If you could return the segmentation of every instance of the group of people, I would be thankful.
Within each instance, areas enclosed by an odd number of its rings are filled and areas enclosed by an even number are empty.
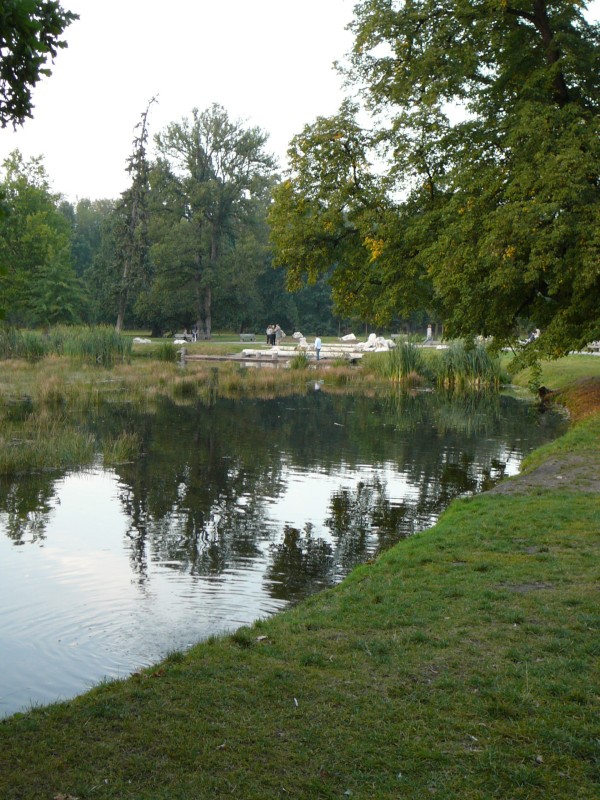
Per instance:
[[[266,341],[267,345],[275,346],[280,344],[285,334],[281,328],[279,324],[269,324],[266,330]]]
[[[194,325],[189,333],[187,328],[184,328],[183,334],[179,334],[185,341],[192,342],[197,342],[199,333],[197,325]]]

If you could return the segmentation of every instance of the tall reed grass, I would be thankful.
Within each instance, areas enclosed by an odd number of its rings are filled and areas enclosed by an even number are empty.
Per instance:
[[[427,371],[425,361],[421,349],[409,341],[402,341],[393,349],[382,354],[376,354],[368,359],[368,366],[392,381],[403,383],[421,383]]]
[[[20,330],[12,327],[0,327],[0,359],[22,358],[28,360],[37,360],[50,356],[66,356],[84,362],[110,366],[118,361],[124,360],[131,355],[132,339],[117,333],[111,326],[56,326],[45,332],[41,331]]]
[[[454,341],[447,350],[439,351],[439,358],[432,362],[436,380],[439,386],[461,388],[471,386],[491,386],[498,387],[506,378],[499,359],[491,356],[484,345],[469,345],[462,341]]]

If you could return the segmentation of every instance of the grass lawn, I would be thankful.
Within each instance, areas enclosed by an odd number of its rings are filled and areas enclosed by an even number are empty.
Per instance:
[[[561,389],[576,381],[594,376],[600,378],[600,356],[590,355],[571,355],[552,361],[542,362],[542,384],[553,390]],[[527,386],[531,376],[530,369],[522,371],[513,377],[514,384],[522,386]]]
[[[373,562],[359,567],[339,586],[315,596],[283,614],[198,645],[124,681],[107,683],[72,701],[19,714],[0,723],[0,797],[9,800],[188,800],[206,798],[396,798],[590,800],[600,795],[600,607],[598,603],[600,528],[600,503],[597,491],[577,491],[569,484],[568,464],[559,488],[547,488],[542,481],[526,492],[490,493],[453,503],[434,528],[404,541]],[[600,457],[599,432],[599,380],[578,421],[564,438],[546,447],[537,464],[580,453],[593,471]],[[564,396],[575,403],[577,389]]]

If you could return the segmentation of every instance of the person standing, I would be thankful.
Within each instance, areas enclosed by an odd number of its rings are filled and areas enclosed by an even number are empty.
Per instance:
[[[320,354],[322,345],[322,341],[319,335],[317,335],[315,339],[314,345],[316,356],[316,361],[320,360]]]
[[[270,323],[267,327],[266,332],[266,344],[271,346],[272,342],[273,327]]]
[[[274,344],[278,346],[281,344],[281,340],[285,335],[279,324],[275,324],[274,335],[274,340],[275,338]]]

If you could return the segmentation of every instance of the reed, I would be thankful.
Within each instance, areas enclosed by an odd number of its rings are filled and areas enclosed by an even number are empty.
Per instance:
[[[158,344],[154,352],[154,357],[160,361],[172,363],[176,362],[178,358],[178,347],[169,341],[163,341]]]
[[[482,345],[468,345],[462,341],[454,341],[447,350],[441,351],[438,359],[432,362],[437,384],[446,387],[491,386],[498,387],[506,378],[499,359],[491,356],[488,350]]]
[[[21,358],[29,360],[36,360],[41,358],[48,354],[49,350],[49,344],[46,338],[41,333],[33,331],[21,331],[15,328],[3,325],[0,329],[0,359],[8,359]]]
[[[62,354],[90,363],[109,366],[117,361],[121,361],[131,355],[132,343],[131,339],[118,333],[111,326],[94,326],[92,327],[76,327],[72,328],[62,327],[54,329],[53,334],[57,341],[62,343]]]
[[[405,341],[400,343],[393,349],[383,354],[382,358],[377,361],[373,361],[373,366],[377,364],[383,375],[395,382],[406,383],[420,382],[426,371],[425,362],[421,351],[413,342]]]
[[[45,332],[22,330],[10,327],[0,328],[0,358],[5,359],[22,358],[28,360],[37,360],[51,355],[66,356],[85,362],[109,366],[130,356],[132,347],[131,338],[118,334],[111,326],[56,326]]]

